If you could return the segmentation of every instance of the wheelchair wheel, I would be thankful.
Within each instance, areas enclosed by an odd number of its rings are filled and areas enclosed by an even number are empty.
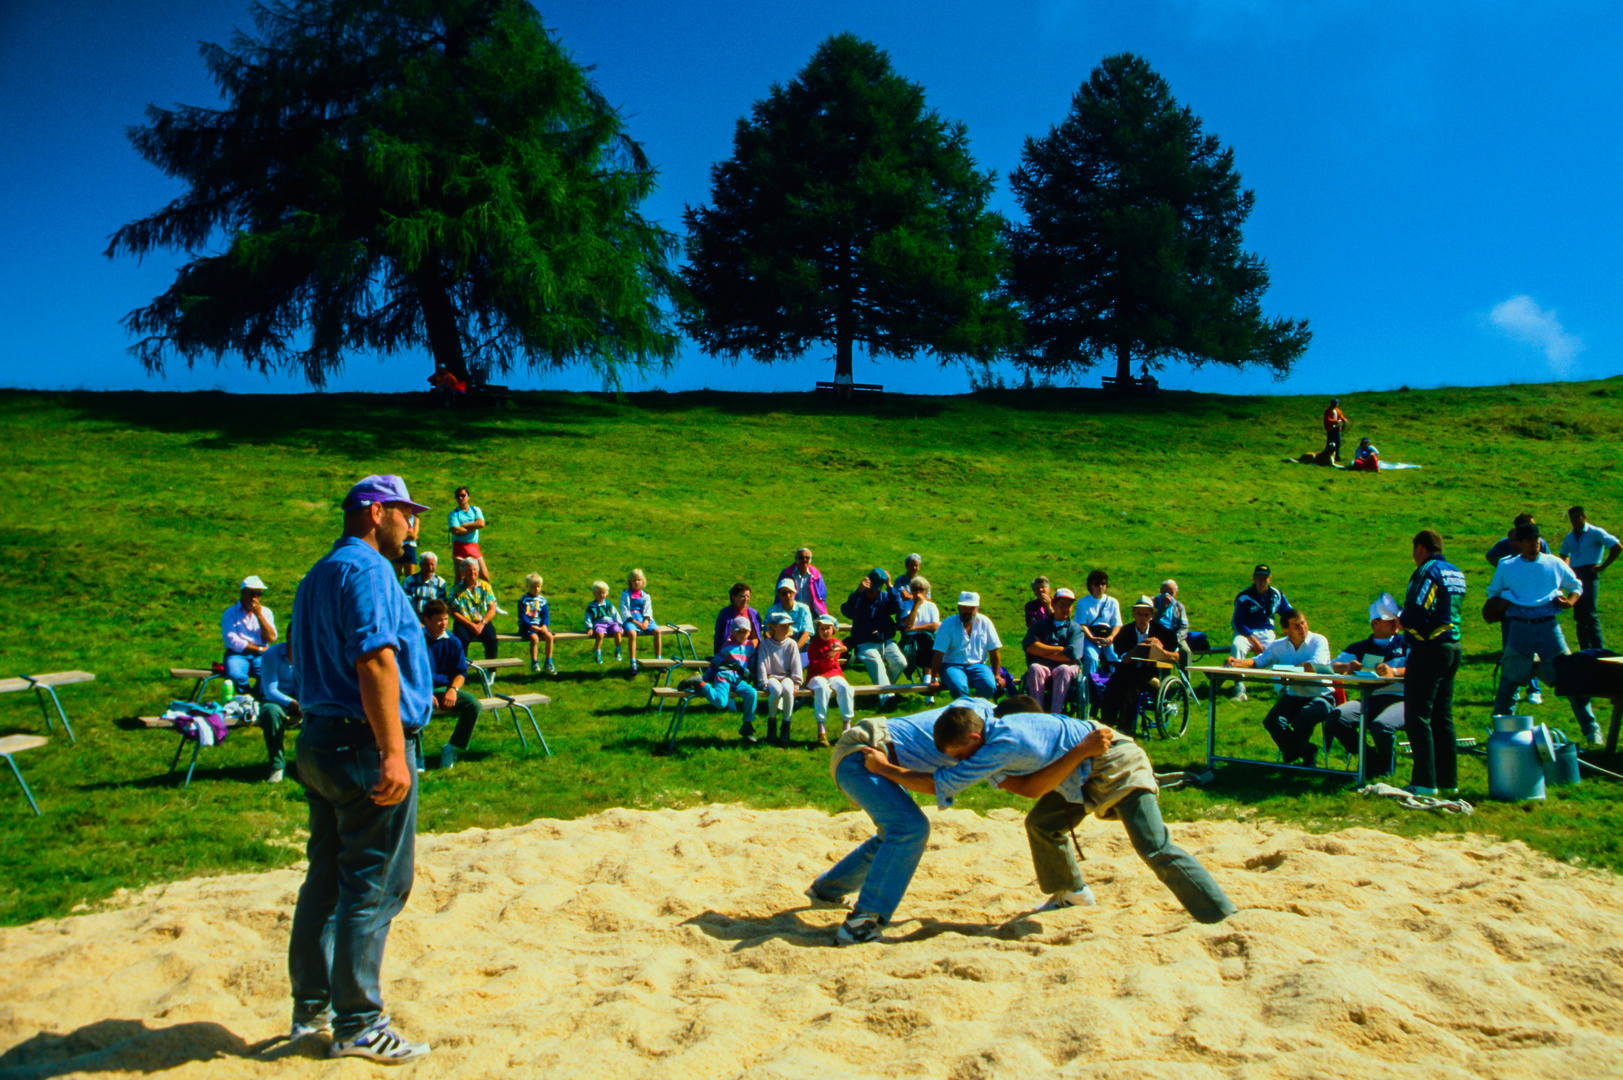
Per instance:
[[[1186,731],[1190,721],[1190,714],[1196,703],[1195,695],[1189,681],[1179,673],[1169,673],[1163,680],[1155,704],[1156,722],[1164,738],[1173,739],[1181,737]]]

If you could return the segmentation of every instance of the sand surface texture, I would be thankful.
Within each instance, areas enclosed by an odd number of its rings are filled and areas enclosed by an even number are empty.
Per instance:
[[[1563,867],[1516,845],[1481,839],[1420,843],[1360,829],[1324,836],[1247,823],[1173,825],[1175,837],[1210,867],[1242,910],[1220,927],[1193,924],[1134,855],[1119,826],[1089,820],[1081,829],[1099,907],[1031,916],[1038,897],[1017,812],[935,814],[930,849],[884,945],[831,948],[840,911],[809,907],[800,890],[871,828],[865,816],[710,807],[678,812],[610,811],[587,819],[420,838],[417,887],[390,940],[384,974],[387,1002],[406,1033],[433,1041],[433,1056],[407,1070],[417,1076],[632,1078],[903,1076],[938,1077],[1481,1077],[1565,1080],[1623,1076],[1623,906],[1615,876]],[[286,940],[300,870],[189,881],[132,894],[121,909],[0,931],[0,1078],[152,1073],[203,1077],[375,1075],[377,1065],[320,1059],[321,1042],[287,1046]]]

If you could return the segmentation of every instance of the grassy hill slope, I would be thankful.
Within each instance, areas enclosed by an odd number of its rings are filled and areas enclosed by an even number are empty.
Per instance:
[[[412,397],[1,393],[0,431],[11,461],[0,482],[8,513],[0,527],[0,675],[81,667],[98,673],[98,683],[62,692],[81,741],[61,739],[18,758],[47,815],[36,822],[11,780],[0,783],[0,923],[56,915],[125,887],[201,873],[280,865],[299,859],[303,806],[297,784],[263,785],[263,745],[253,731],[205,754],[194,784],[182,793],[163,780],[174,737],[130,728],[126,718],[157,711],[184,687],[163,677],[167,666],[218,660],[218,617],[246,573],[270,583],[266,600],[285,626],[296,580],[339,533],[338,498],[362,474],[398,471],[431,506],[424,546],[449,555],[441,517],[464,482],[490,522],[482,543],[509,610],[527,571],[543,573],[557,623],[576,624],[599,576],[619,590],[632,565],[645,569],[660,617],[709,625],[735,579],[750,583],[761,608],[794,547],[806,543],[841,600],[873,564],[899,570],[903,553],[919,550],[943,608],[964,588],[974,589],[1013,647],[1034,574],[1079,589],[1089,568],[1105,566],[1123,603],[1175,576],[1197,627],[1223,632],[1233,597],[1259,561],[1337,648],[1366,632],[1366,605],[1382,589],[1400,594],[1410,572],[1409,539],[1420,527],[1438,527],[1480,602],[1489,571],[1482,554],[1521,509],[1532,510],[1558,541],[1567,504],[1584,501],[1597,524],[1623,530],[1618,432],[1623,429],[1623,382],[1363,394],[1342,400],[1352,420],[1347,446],[1370,434],[1388,460],[1419,462],[1423,469],[1372,476],[1283,464],[1282,458],[1318,448],[1320,399],[1172,395],[1131,403],[1073,390],[1002,391],[965,398],[894,398],[850,411],[805,395],[518,395],[509,410],[444,414]],[[734,723],[698,709],[674,756],[653,756],[663,725],[643,708],[648,683],[574,645],[559,647],[559,678],[503,675],[501,682],[554,696],[542,719],[556,756],[520,751],[510,728],[485,722],[463,767],[424,777],[421,817],[424,830],[447,831],[624,807],[682,806],[714,801],[844,808],[817,752],[737,748]],[[1262,814],[1326,829],[1361,823],[1408,833],[1467,828],[1521,838],[1553,854],[1623,868],[1616,784],[1588,783],[1532,808],[1485,804],[1468,824],[1370,806],[1341,783],[1233,766],[1209,790],[1168,793],[1168,818]],[[1461,734],[1482,734],[1499,631],[1473,622],[1458,694]],[[1273,756],[1259,722],[1268,698],[1220,706],[1225,748]],[[0,698],[0,734],[43,731],[38,709],[19,693]],[[1204,760],[1203,716],[1182,741],[1149,747],[1161,768]],[[1623,602],[1608,575],[1602,619],[1623,640]],[[1468,760],[1461,779],[1468,798],[1487,793],[1482,763]],[[1569,711],[1554,698],[1536,712],[1577,736]],[[1016,805],[1015,799],[983,787],[965,806]],[[808,707],[796,734],[813,730]]]

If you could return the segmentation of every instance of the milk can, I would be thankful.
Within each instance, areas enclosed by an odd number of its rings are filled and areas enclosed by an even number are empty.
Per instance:
[[[1546,798],[1546,780],[1542,762],[1535,746],[1534,717],[1502,715],[1492,717],[1492,730],[1487,743],[1487,756],[1490,798],[1504,802]]]
[[[1570,742],[1562,731],[1546,727],[1552,741],[1553,755],[1550,760],[1542,762],[1547,787],[1579,784],[1581,780],[1579,772],[1579,762],[1576,745]]]

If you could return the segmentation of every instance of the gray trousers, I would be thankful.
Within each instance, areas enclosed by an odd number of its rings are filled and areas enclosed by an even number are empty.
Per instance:
[[[1135,851],[1197,921],[1217,924],[1237,910],[1210,873],[1192,856],[1174,844],[1161,817],[1157,795],[1144,789],[1129,795],[1115,807]],[[1070,843],[1070,830],[1087,816],[1086,809],[1053,791],[1038,800],[1024,821],[1040,888],[1047,894],[1080,890],[1085,883]]]

